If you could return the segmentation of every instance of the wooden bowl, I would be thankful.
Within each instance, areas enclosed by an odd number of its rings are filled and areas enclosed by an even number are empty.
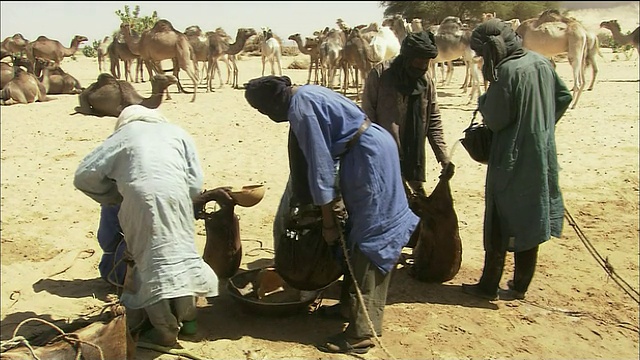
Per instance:
[[[251,185],[244,186],[239,190],[232,190],[230,194],[232,198],[233,198],[237,205],[244,207],[251,207],[259,203],[263,199],[265,192],[265,186],[261,184]]]

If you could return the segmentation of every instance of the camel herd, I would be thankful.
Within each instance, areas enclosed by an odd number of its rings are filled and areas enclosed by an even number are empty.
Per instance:
[[[191,102],[195,101],[199,83],[206,78],[206,92],[213,91],[213,82],[217,72],[220,87],[224,86],[218,60],[226,64],[227,74],[226,84],[239,89],[237,56],[253,36],[259,36],[263,76],[268,62],[272,74],[282,75],[282,53],[281,44],[268,27],[262,27],[260,35],[252,28],[239,28],[234,39],[221,28],[205,32],[197,25],[186,28],[184,32],[177,30],[167,19],[161,19],[150,29],[138,34],[132,31],[130,24],[122,23],[117,34],[105,36],[97,48],[99,75],[96,82],[84,89],[74,77],[63,70],[60,65],[64,58],[73,56],[83,42],[89,41],[85,36],[74,35],[68,48],[55,40],[40,35],[35,41],[26,40],[20,33],[4,39],[0,48],[2,58],[10,58],[11,62],[1,62],[2,86],[0,104],[30,103],[52,99],[47,94],[79,94],[78,113],[105,116],[117,116],[122,107],[133,103],[154,108],[160,106],[164,93],[170,99],[167,87],[176,83],[180,92],[187,92],[179,81],[179,71],[183,70],[192,83]],[[399,54],[401,42],[410,32],[423,31],[422,20],[416,19],[408,22],[399,14],[384,19],[380,26],[377,22],[350,27],[342,19],[338,19],[335,27],[326,27],[303,40],[299,33],[290,35],[287,39],[294,41],[301,53],[309,56],[310,62],[307,81],[334,89],[336,74],[339,78],[338,87],[344,95],[353,84],[356,90],[355,100],[359,101],[365,78],[372,67]],[[598,38],[579,21],[562,15],[556,10],[547,10],[535,18],[525,20],[513,19],[507,20],[522,38],[524,47],[537,52],[553,60],[555,56],[566,54],[573,71],[573,103],[570,108],[575,107],[586,84],[585,73],[587,67],[592,66],[592,79],[587,91],[593,89],[598,69],[595,55],[600,55]],[[471,50],[469,43],[472,26],[462,23],[459,18],[451,16],[427,28],[434,33],[439,55],[431,64],[431,75],[438,85],[450,84],[453,72],[452,61],[463,61],[466,73],[462,88],[465,93],[470,86],[469,104],[481,94],[480,82],[482,59]],[[639,28],[625,36],[616,20],[601,22],[600,27],[610,31],[617,44],[634,46],[640,55]],[[144,67],[152,84],[152,95],[148,98],[141,97],[129,83],[144,80]],[[166,75],[161,63],[168,59],[173,63],[172,76]],[[436,81],[436,66],[442,70],[441,82]],[[486,13],[482,17],[483,21],[493,18],[495,14]],[[124,64],[124,80],[121,80],[120,61]],[[135,79],[131,73],[131,66],[136,62]],[[106,59],[109,59],[110,69],[106,69]]]

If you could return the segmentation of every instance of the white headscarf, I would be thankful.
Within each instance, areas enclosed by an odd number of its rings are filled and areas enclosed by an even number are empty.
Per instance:
[[[116,131],[125,125],[133,121],[142,121],[159,123],[164,122],[170,122],[164,116],[158,109],[152,109],[139,105],[129,105],[121,111],[116,123],[114,131]]]

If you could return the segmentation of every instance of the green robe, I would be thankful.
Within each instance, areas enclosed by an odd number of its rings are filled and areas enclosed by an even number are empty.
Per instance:
[[[521,252],[532,248],[554,236],[559,237],[562,232],[564,209],[558,174],[559,169],[555,141],[555,125],[567,109],[572,99],[570,91],[559,77],[548,60],[535,52],[528,51],[524,56],[498,64],[497,70],[498,78],[479,99],[479,108],[488,127],[494,132],[486,177],[484,231],[485,248],[491,246],[489,240],[494,218],[497,214],[505,248],[509,251]]]

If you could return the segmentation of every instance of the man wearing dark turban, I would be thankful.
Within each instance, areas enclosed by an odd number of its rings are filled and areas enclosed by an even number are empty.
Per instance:
[[[470,47],[484,59],[483,75],[491,83],[486,93],[479,98],[479,109],[487,126],[493,131],[493,135],[487,171],[485,191],[484,239],[485,257],[482,275],[477,284],[463,284],[463,290],[473,295],[492,300],[500,297],[504,299],[523,299],[535,272],[539,244],[561,235],[564,215],[563,200],[559,184],[558,163],[555,140],[555,126],[567,109],[572,99],[570,92],[547,58],[522,48],[520,39],[509,24],[499,19],[493,19],[479,25],[472,33]],[[507,251],[514,252],[515,270],[506,290],[499,289]]]
[[[444,138],[440,112],[437,101],[435,85],[427,71],[431,60],[438,55],[434,37],[431,32],[424,31],[410,34],[402,41],[400,54],[394,59],[379,64],[372,69],[364,85],[362,108],[372,121],[380,125],[391,133],[399,150],[403,180],[407,182],[412,191],[426,195],[423,184],[426,180],[426,160],[425,147],[427,138],[437,160],[442,166],[443,170],[448,169],[452,171],[453,167],[447,154],[447,148]]]
[[[246,86],[245,98],[250,105],[276,122],[287,121],[307,164],[308,187],[313,203],[322,209],[322,237],[332,246],[341,240],[341,233],[333,211],[334,204],[341,196],[348,215],[345,233],[347,251],[346,258],[352,266],[345,273],[345,284],[348,274],[357,281],[365,306],[361,306],[353,282],[349,281],[347,297],[341,305],[350,323],[343,333],[331,337],[317,347],[322,351],[344,353],[366,353],[374,344],[371,338],[382,333],[383,315],[391,273],[402,251],[416,227],[419,219],[411,210],[404,192],[396,143],[386,130],[368,120],[365,114],[354,102],[330,89],[315,85],[293,86],[287,76],[279,77],[264,77],[252,80]],[[371,330],[366,314],[373,324]]]

